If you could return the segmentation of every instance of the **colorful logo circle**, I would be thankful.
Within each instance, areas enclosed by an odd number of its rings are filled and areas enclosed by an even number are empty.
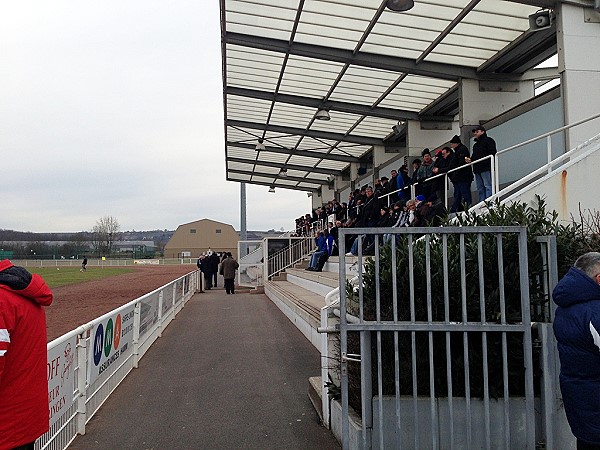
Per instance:
[[[103,325],[99,324],[96,330],[93,349],[94,363],[97,366],[100,362],[102,355],[104,334]]]
[[[104,353],[106,357],[108,357],[110,353],[112,347],[113,341],[113,323],[112,319],[109,319],[106,326],[106,329],[104,337],[105,338],[104,343]]]
[[[114,337],[114,348],[116,351],[119,347],[120,340],[121,336],[122,322],[121,316],[122,315],[118,314],[115,320]]]

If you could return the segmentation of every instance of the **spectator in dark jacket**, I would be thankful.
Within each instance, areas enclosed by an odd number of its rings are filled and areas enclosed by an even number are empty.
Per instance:
[[[450,147],[445,147],[439,150],[440,156],[437,157],[432,171],[434,175],[439,175],[447,173],[452,167],[454,159],[454,154]],[[436,196],[440,200],[445,207],[446,204],[446,193],[447,181],[446,177],[439,176],[432,181]]]
[[[450,177],[454,187],[454,202],[451,209],[451,212],[461,211],[470,206],[472,202],[471,189],[471,185],[473,178],[472,168],[468,166],[462,169],[452,172]],[[450,141],[450,146],[454,151],[454,157],[452,169],[464,166],[470,158],[470,154],[468,149],[461,141],[460,136],[456,135]]]
[[[491,161],[491,157],[484,161],[474,164],[473,169],[479,196],[479,201],[483,201],[492,195]],[[475,138],[475,142],[473,146],[472,161],[477,161],[488,156],[495,155],[497,151],[495,141],[486,134],[486,129],[482,126],[478,126],[472,129]]]
[[[220,257],[219,256],[216,252],[213,252],[210,256],[211,274],[212,272],[213,279],[213,283],[214,287],[217,287],[217,282],[219,270]]]
[[[219,272],[224,278],[224,286],[227,294],[235,294],[235,275],[236,271],[239,267],[239,263],[233,258],[231,253],[228,252],[225,254],[225,258],[221,264]]]
[[[202,255],[198,261],[199,267],[203,275],[204,281],[204,290],[210,290],[212,287],[212,265],[210,260],[210,256],[206,255]]]
[[[590,252],[579,257],[575,264],[553,290],[553,299],[557,306],[553,327],[557,342],[561,366],[560,373],[560,384],[566,415],[572,431],[577,440],[577,449],[600,449],[600,252]]]

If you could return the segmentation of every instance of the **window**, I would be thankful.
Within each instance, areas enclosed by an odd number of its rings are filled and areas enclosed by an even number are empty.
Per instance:
[[[221,229],[216,229],[215,233],[216,231],[216,234],[221,234]]]
[[[190,232],[191,234],[195,234],[196,233],[196,229],[190,229]]]

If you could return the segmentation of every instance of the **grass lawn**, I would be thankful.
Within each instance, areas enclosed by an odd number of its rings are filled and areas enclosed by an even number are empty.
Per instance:
[[[96,267],[88,268],[86,272],[80,272],[80,267],[63,267],[59,268],[51,267],[27,267],[28,272],[40,274],[42,276],[50,288],[80,283],[86,281],[97,280],[127,273],[133,272],[134,268],[120,267]]]

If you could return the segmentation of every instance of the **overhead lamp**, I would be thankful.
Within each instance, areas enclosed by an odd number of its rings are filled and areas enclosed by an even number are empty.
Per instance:
[[[413,8],[414,6],[414,1],[412,0],[387,0],[386,5],[386,7],[392,11],[397,12],[402,12],[407,11]]]
[[[268,191],[270,193],[275,193],[275,187],[273,186],[271,186]]]
[[[320,109],[316,112],[315,117],[316,118],[314,119],[327,121],[331,119],[330,118],[329,112],[325,109]]]
[[[279,172],[279,177],[280,177],[284,178],[288,176],[287,171],[287,169],[285,168],[281,168]]]
[[[311,192],[307,192],[307,195],[309,198],[312,197],[312,193]]]
[[[264,142],[262,138],[260,139],[258,139],[258,143],[256,145],[255,150],[258,151],[262,151],[266,150],[266,148],[263,142]]]

